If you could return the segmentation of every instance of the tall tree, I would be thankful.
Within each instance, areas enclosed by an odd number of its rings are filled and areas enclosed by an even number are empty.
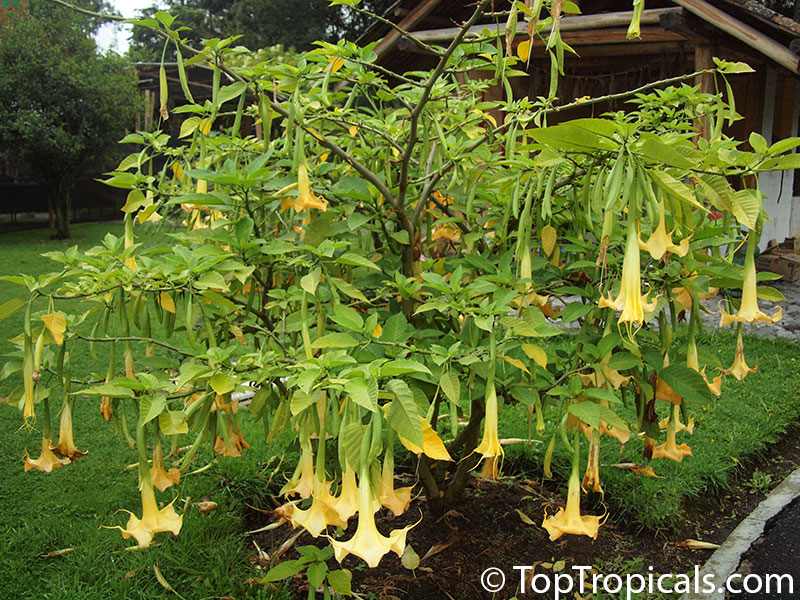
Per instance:
[[[41,0],[29,0],[29,13],[15,15],[7,19],[0,33],[0,158],[16,171],[46,184],[51,212],[55,218],[56,238],[69,238],[69,218],[72,192],[76,179],[112,166],[116,143],[133,124],[137,101],[136,83],[131,67],[119,55],[99,55],[90,34],[95,24]]]
[[[331,6],[327,0],[169,0],[165,10],[176,16],[176,23],[191,28],[190,38],[196,46],[203,38],[242,36],[238,43],[254,50],[278,44],[301,51],[310,50],[316,40],[336,41],[341,38],[354,39],[370,25],[370,19],[343,5]],[[164,41],[145,28],[137,28],[133,32],[130,57],[138,60],[153,61],[161,59]],[[366,0],[360,6],[377,13],[383,13],[395,0]],[[147,16],[154,14],[157,8],[153,7],[142,12]],[[174,49],[168,45],[166,56],[171,59]]]

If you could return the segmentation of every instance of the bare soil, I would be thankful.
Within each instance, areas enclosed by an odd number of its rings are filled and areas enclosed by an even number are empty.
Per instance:
[[[601,528],[597,539],[568,535],[551,542],[541,524],[545,509],[551,514],[565,501],[556,485],[509,477],[496,482],[471,481],[461,505],[440,517],[430,514],[422,498],[417,498],[400,518],[381,510],[376,520],[378,528],[385,536],[390,531],[422,520],[409,532],[408,540],[422,560],[413,572],[404,568],[396,554],[386,554],[377,568],[370,570],[358,557],[348,556],[341,565],[353,573],[353,591],[384,600],[407,600],[509,598],[519,591],[520,573],[514,566],[535,566],[535,573],[552,574],[554,570],[590,565],[605,573],[637,572],[647,575],[651,566],[654,573],[686,573],[704,562],[713,550],[693,550],[682,545],[683,540],[694,539],[720,544],[743,518],[752,511],[771,489],[800,464],[800,428],[796,428],[767,451],[761,459],[743,467],[728,490],[689,499],[684,509],[687,516],[677,530],[657,533],[632,528],[611,518]],[[273,559],[283,543],[295,534],[287,525],[279,529],[253,536],[259,547]],[[502,592],[495,596],[485,591],[481,584],[481,574],[490,567],[501,568],[507,581]],[[295,576],[290,585],[299,599],[307,594],[305,575]],[[269,523],[271,518],[254,510],[247,522],[251,530]],[[326,545],[325,538],[314,539],[304,532],[294,545]],[[297,552],[291,548],[280,555],[280,560],[296,558]],[[341,568],[331,558],[330,569]],[[520,512],[535,524],[526,523]],[[527,593],[524,597],[533,598],[535,594]]]

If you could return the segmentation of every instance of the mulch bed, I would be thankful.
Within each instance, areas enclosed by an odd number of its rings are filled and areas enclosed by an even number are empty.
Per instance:
[[[800,429],[796,429],[771,448],[762,460],[745,466],[729,490],[690,499],[675,530],[658,532],[633,529],[611,518],[600,530],[596,541],[584,536],[565,535],[552,543],[541,525],[545,507],[550,515],[564,503],[563,490],[552,483],[509,478],[494,482],[473,480],[467,489],[463,503],[440,517],[430,514],[422,498],[416,499],[401,517],[394,518],[390,512],[383,510],[376,517],[378,529],[384,534],[424,519],[408,533],[408,540],[422,560],[413,572],[404,568],[396,554],[386,554],[377,568],[371,570],[357,557],[347,556],[340,567],[352,571],[353,590],[364,596],[371,594],[382,600],[404,600],[509,598],[519,591],[520,571],[512,569],[516,565],[535,566],[535,573],[553,574],[554,569],[569,572],[572,566],[593,566],[603,573],[637,572],[647,576],[652,565],[652,573],[686,573],[705,562],[713,550],[693,550],[680,545],[683,540],[692,538],[720,544],[736,526],[764,497],[767,490],[748,485],[755,470],[770,476],[772,485],[776,485],[800,463]],[[271,557],[294,533],[288,525],[273,531],[253,536],[259,547]],[[481,575],[490,566],[504,570],[506,587],[497,595],[488,594],[481,585]],[[307,597],[305,574],[299,574],[289,583],[297,598]],[[271,518],[254,510],[247,523],[250,530],[269,524]],[[303,532],[295,545],[326,545],[325,537],[315,539]],[[288,549],[280,560],[297,558],[296,550]],[[355,530],[355,516],[343,539],[348,539]],[[527,525],[517,510],[535,523]],[[340,568],[335,560],[331,558],[330,569]],[[537,597],[529,592],[524,597]]]

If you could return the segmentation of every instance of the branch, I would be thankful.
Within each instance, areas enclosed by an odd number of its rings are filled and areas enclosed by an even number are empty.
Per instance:
[[[127,22],[131,22],[132,20],[122,16],[98,13],[87,9],[82,8],[62,0],[49,0],[52,2],[88,16],[108,21]]]
[[[176,347],[164,342],[152,338],[128,336],[122,337],[95,338],[85,337],[79,334],[75,334],[76,337],[84,341],[93,342],[120,342],[128,341],[152,343],[163,347],[180,354],[191,357],[195,355],[188,353],[181,350]]]

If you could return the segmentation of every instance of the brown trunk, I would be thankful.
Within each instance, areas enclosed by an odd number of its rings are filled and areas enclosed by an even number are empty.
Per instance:
[[[49,208],[54,216],[55,231],[51,239],[67,239],[71,236],[69,230],[71,202],[70,193],[70,185],[66,178],[56,178],[47,181],[48,197]]]

